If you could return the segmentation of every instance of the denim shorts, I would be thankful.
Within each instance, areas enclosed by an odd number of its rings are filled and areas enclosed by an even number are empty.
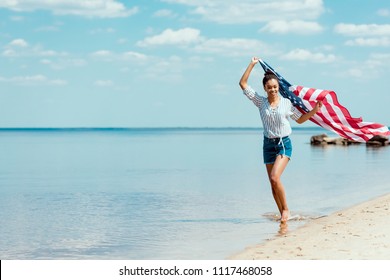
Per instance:
[[[279,138],[270,138],[264,137],[263,148],[263,155],[264,163],[267,164],[271,164],[275,162],[278,155],[283,155],[289,158],[290,159],[292,155],[292,145],[291,140],[288,135],[287,137]]]

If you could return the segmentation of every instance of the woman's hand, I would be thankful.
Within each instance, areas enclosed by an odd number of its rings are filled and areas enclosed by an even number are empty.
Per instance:
[[[259,62],[259,58],[257,57],[252,57],[251,62],[251,64],[255,65],[255,64]]]
[[[305,122],[318,112],[321,109],[322,105],[322,101],[318,101],[311,111],[310,111],[307,113],[302,115],[296,122],[300,124],[304,123]]]
[[[322,105],[323,105],[322,101],[318,101],[313,109],[314,112],[316,113],[321,110]]]
[[[248,85],[247,84],[248,79],[252,70],[257,63],[259,62],[259,58],[257,57],[252,57],[251,61],[248,66],[241,78],[239,82],[240,87],[244,90]]]

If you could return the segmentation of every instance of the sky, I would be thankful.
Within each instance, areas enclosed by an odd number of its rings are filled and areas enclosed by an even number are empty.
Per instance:
[[[353,117],[363,117],[364,121],[372,121],[390,126],[390,93],[387,85],[390,78],[390,4],[388,0],[357,1],[353,0],[334,1],[318,0],[212,0],[127,0],[0,0],[0,127],[261,127],[258,109],[243,95],[237,83],[253,56],[261,57],[292,84],[336,91],[341,104],[348,108]],[[249,80],[250,85],[261,94],[265,94],[261,84],[263,73],[261,66],[257,64]]]

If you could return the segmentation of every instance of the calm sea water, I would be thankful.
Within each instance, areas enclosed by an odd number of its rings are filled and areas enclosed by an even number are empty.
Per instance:
[[[0,130],[0,221],[0,259],[224,259],[250,245],[259,243],[278,234],[279,224],[266,216],[277,212],[271,193],[261,155],[262,131],[255,129],[136,129],[44,130]],[[294,148],[293,157],[282,178],[285,185],[290,209],[307,219],[288,223],[291,231],[313,217],[324,215],[389,192],[390,173],[387,168],[390,161],[390,147],[372,148],[361,145],[344,147],[340,146],[314,147],[309,144],[311,135],[323,133],[322,129],[295,129],[292,138]]]

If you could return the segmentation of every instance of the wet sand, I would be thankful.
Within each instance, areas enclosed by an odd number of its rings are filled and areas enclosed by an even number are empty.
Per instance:
[[[273,238],[261,244],[247,248],[243,251],[232,256],[228,259],[238,259],[247,260],[258,259],[262,260],[266,259],[273,260],[322,260],[390,260],[390,193],[373,200],[339,211],[328,216],[309,221],[306,225],[292,231],[282,227],[280,233]]]

